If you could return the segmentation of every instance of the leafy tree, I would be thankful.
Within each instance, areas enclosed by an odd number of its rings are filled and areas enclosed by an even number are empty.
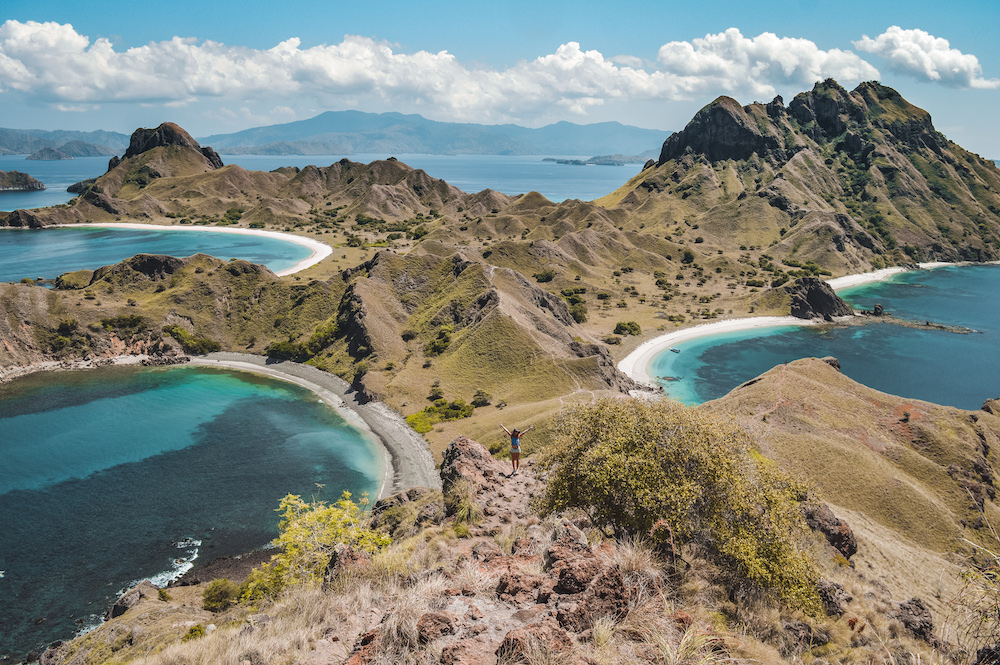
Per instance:
[[[805,528],[797,505],[806,492],[755,450],[746,430],[669,401],[606,399],[561,415],[554,444],[545,451],[542,464],[552,471],[541,507],[546,514],[577,507],[587,512],[595,526],[614,532],[619,537],[630,535],[651,536],[660,546],[677,548],[689,543],[701,544],[726,574],[774,593],[789,604],[815,612],[819,606],[815,586],[817,573],[811,560],[795,546],[797,534]]]
[[[471,404],[474,407],[485,407],[491,403],[492,397],[490,394],[480,389],[476,391]]]
[[[202,596],[204,609],[212,612],[219,612],[223,611],[232,605],[239,597],[240,585],[226,578],[219,578],[211,581],[203,592]]]
[[[618,322],[614,331],[614,335],[634,335],[636,336],[641,335],[641,328],[639,324],[633,321],[627,322]]]
[[[321,582],[336,545],[345,544],[373,553],[387,546],[392,541],[388,535],[370,529],[366,509],[369,502],[365,493],[358,502],[352,501],[350,492],[344,491],[340,499],[332,504],[315,500],[307,502],[297,495],[289,494],[281,500],[278,510],[281,514],[278,538],[271,542],[281,551],[270,562],[254,570],[244,583],[241,590],[241,598],[245,600],[275,595],[285,587],[295,584],[317,584]]]

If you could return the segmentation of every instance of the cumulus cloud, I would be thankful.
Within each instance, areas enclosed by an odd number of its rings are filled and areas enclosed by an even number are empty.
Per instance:
[[[993,89],[1000,88],[1000,79],[983,79],[982,68],[976,56],[951,48],[948,40],[936,37],[920,29],[903,29],[898,26],[892,26],[873,39],[865,35],[853,45],[860,50],[875,54],[887,60],[892,69],[929,81],[938,82],[953,88],[970,88]]]
[[[850,51],[822,50],[809,40],[780,38],[768,32],[748,39],[735,28],[688,42],[671,42],[661,47],[656,64],[626,54],[609,57],[570,41],[550,53],[500,70],[466,65],[447,51],[403,53],[395,46],[364,37],[346,36],[340,43],[303,48],[299,39],[293,37],[265,50],[179,37],[117,52],[107,39],[91,40],[67,24],[7,21],[0,28],[0,92],[15,92],[50,105],[76,108],[117,102],[175,106],[209,101],[218,108],[257,109],[288,107],[280,113],[293,117],[302,108],[351,108],[419,112],[437,119],[531,123],[584,115],[606,104],[699,98],[723,93],[738,96],[770,97],[779,89],[790,93],[809,87],[816,81],[832,76],[847,85],[879,75],[875,68]]]
[[[822,50],[809,40],[796,38],[778,37],[774,34],[765,32],[754,38],[747,38],[735,27],[724,32],[685,42],[670,42],[660,47],[658,60],[665,69],[679,76],[688,77],[696,86],[737,91],[745,90],[760,98],[772,96],[777,88],[807,89],[818,80],[833,78],[846,85],[880,77],[878,70],[854,53],[838,49]]]

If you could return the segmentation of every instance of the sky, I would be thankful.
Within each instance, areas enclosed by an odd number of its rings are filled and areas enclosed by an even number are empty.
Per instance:
[[[131,131],[173,120],[198,137],[309,118],[329,110],[416,113],[433,120],[490,124],[511,123],[534,127],[564,120],[581,124],[610,121],[662,130],[681,130],[697,110],[722,94],[746,104],[782,95],[786,102],[819,80],[833,78],[849,89],[866,80],[879,80],[931,114],[937,129],[964,147],[987,157],[1000,159],[1000,132],[994,118],[1000,106],[1000,51],[995,45],[1000,16],[998,1],[850,0],[827,4],[804,0],[599,1],[591,0],[342,1],[176,0],[161,4],[50,0],[4,0],[0,7],[0,128]]]

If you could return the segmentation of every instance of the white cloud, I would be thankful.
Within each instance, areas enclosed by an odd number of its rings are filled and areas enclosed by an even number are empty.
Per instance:
[[[263,50],[179,37],[117,52],[109,39],[91,40],[67,24],[7,21],[0,28],[0,91],[16,91],[33,101],[69,107],[114,103],[177,107],[198,103],[215,107],[215,118],[288,120],[311,108],[416,111],[438,120],[539,123],[588,114],[604,106],[662,100],[695,99],[722,94],[768,98],[778,90],[794,93],[830,76],[847,85],[878,76],[877,70],[852,52],[835,49],[824,51],[806,39],[779,38],[769,32],[747,39],[735,28],[688,42],[670,42],[660,49],[657,63],[648,63],[627,54],[608,58],[573,41],[560,45],[555,52],[499,70],[467,65],[446,51],[401,53],[395,45],[359,36],[346,36],[340,43],[304,48],[295,37]]]
[[[805,39],[778,37],[774,34],[765,32],[754,38],[745,38],[737,28],[730,28],[724,32],[685,42],[669,42],[659,49],[658,60],[666,70],[689,79],[699,88],[747,92],[761,99],[773,96],[777,89],[807,90],[817,81],[832,77],[847,86],[879,77],[878,70],[853,52],[834,49],[826,51],[819,49],[815,43]]]
[[[892,26],[873,39],[865,35],[853,45],[860,50],[875,54],[886,59],[894,70],[933,82],[939,82],[952,88],[972,88],[995,89],[1000,88],[1000,79],[983,79],[982,68],[976,56],[951,48],[948,40],[935,37],[927,32],[917,29],[903,29],[898,26]]]

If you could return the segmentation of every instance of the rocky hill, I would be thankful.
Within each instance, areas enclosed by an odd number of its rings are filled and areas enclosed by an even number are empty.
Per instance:
[[[17,171],[12,171],[6,172],[0,171],[0,191],[32,191],[45,189],[45,185],[28,174]]]
[[[818,659],[878,660],[890,654],[905,661],[967,660],[977,644],[966,641],[954,603],[961,585],[955,553],[968,548],[950,537],[927,539],[928,529],[983,536],[986,524],[961,523],[961,515],[973,515],[976,501],[992,516],[997,510],[980,474],[989,472],[995,453],[983,451],[1000,436],[1000,420],[992,414],[910,403],[911,422],[922,427],[920,437],[896,427],[876,440],[844,437],[833,446],[809,438],[810,446],[782,447],[802,424],[827,416],[794,397],[772,404],[774,390],[813,382],[813,396],[822,397],[828,385],[833,399],[888,400],[858,412],[850,424],[856,430],[885,431],[884,418],[900,405],[839,375],[832,359],[794,362],[779,378],[776,370],[700,409],[731,420],[734,407],[764,453],[776,452],[816,494],[802,502],[802,519],[812,530],[800,532],[798,544],[814,562],[821,608],[813,614],[782,603],[720,568],[710,542],[692,543],[678,552],[640,538],[612,538],[580,513],[537,516],[535,505],[553,489],[545,472],[530,459],[515,477],[478,442],[459,436],[447,446],[440,470],[443,492],[417,487],[376,503],[370,527],[391,535],[392,544],[375,554],[342,543],[320,559],[323,585],[300,584],[253,603],[208,605],[214,589],[235,588],[261,559],[216,561],[161,591],[145,582],[122,596],[99,629],[73,641],[54,645],[41,658],[46,665],[107,660],[148,664],[278,660],[314,663],[437,662],[455,664],[527,662],[664,662],[683,653],[688,662],[717,661],[779,663]],[[868,475],[883,474],[888,486],[915,495],[918,503],[894,518],[891,509],[905,499],[838,481],[823,464],[873,470]],[[816,446],[833,454],[813,460]],[[753,425],[769,414],[766,428]],[[974,481],[964,470],[977,468]]]
[[[929,114],[906,101],[898,92],[874,82],[863,83],[850,93],[830,79],[795,97],[787,107],[779,96],[769,103],[744,105],[722,96],[698,112],[686,128],[665,140],[658,161],[615,193],[598,202],[608,206],[622,206],[633,219],[674,229],[697,224],[707,247],[732,252],[743,246],[761,246],[778,259],[811,260],[833,271],[855,271],[908,261],[996,259],[1000,254],[1000,172],[992,162],[964,150],[935,130]]]
[[[98,146],[105,151],[98,154],[114,154],[124,148],[128,142],[128,136],[117,132],[99,131],[85,132],[81,131],[59,130],[54,131],[9,129],[0,128],[0,154],[6,155],[17,154],[30,154],[47,147],[61,149],[70,143],[82,143]],[[65,151],[69,154],[75,154],[70,151]]]

